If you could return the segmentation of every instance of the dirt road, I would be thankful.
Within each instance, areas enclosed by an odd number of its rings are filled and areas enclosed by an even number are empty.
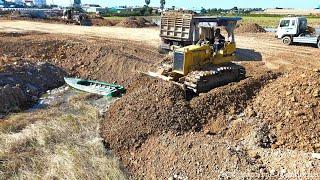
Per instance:
[[[156,46],[159,41],[158,33],[159,35],[158,28],[134,28],[112,27],[108,27],[86,26],[68,25],[60,24],[53,24],[37,22],[21,21],[6,21],[2,20],[0,23],[0,32],[17,32],[32,31],[36,31],[48,33],[57,33],[78,35],[94,37],[114,38],[127,40],[142,41],[148,44]]]
[[[258,33],[260,34],[238,34],[237,37],[238,54],[241,60],[260,60],[264,61],[269,68],[274,69],[282,68],[289,69],[298,68],[309,69],[320,68],[320,53],[319,49],[312,46],[298,45],[286,46],[281,43],[281,40],[274,38],[274,34],[268,33],[264,34]]]
[[[291,69],[298,67],[308,69],[320,68],[320,51],[316,48],[308,46],[292,46],[288,47],[281,44],[280,40],[275,39],[273,34],[269,33],[263,34],[237,34],[237,37],[239,60],[246,61],[264,61],[268,67],[272,69],[287,68]],[[10,32],[15,31],[19,32],[24,31],[37,31],[49,33],[57,33],[78,35],[95,37],[112,38],[127,40],[137,41],[156,47],[159,42],[159,32],[157,28],[133,28],[111,27],[89,27],[72,25],[54,24],[20,21],[0,21],[0,32]]]

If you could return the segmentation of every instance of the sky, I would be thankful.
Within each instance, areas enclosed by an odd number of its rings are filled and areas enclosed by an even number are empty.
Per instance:
[[[242,8],[254,8],[252,7],[261,8],[272,8],[276,7],[291,8],[301,8],[305,9],[318,7],[320,4],[320,0],[166,0],[166,7],[175,6],[181,8],[196,9],[200,9],[201,7],[210,8],[231,8],[236,6]],[[139,6],[144,5],[145,0],[82,0],[82,3],[98,4],[104,7],[109,7],[125,5],[130,6]],[[71,0],[47,0],[47,3],[50,4],[52,3],[62,5],[70,5],[70,2],[74,2]],[[159,6],[160,0],[151,0],[151,6]]]

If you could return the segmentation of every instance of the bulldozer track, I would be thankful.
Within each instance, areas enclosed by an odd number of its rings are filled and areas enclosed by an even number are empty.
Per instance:
[[[234,64],[227,64],[229,65],[221,66],[213,66],[209,67],[204,70],[193,71],[186,76],[184,84],[185,84],[187,88],[192,90],[197,93],[206,92],[216,87],[222,86],[232,82],[236,82],[241,80],[245,78],[246,74],[244,67]]]

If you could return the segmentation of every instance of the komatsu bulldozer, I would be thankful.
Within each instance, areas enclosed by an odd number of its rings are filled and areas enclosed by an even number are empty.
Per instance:
[[[160,78],[164,80],[171,81],[187,90],[191,90],[195,93],[199,93],[206,92],[214,88],[233,82],[239,81],[245,78],[246,74],[245,68],[232,62],[236,57],[236,46],[234,34],[234,30],[237,23],[242,18],[216,17],[204,17],[196,16],[191,18],[189,26],[174,26],[174,23],[182,22],[178,20],[170,20],[175,28],[180,27],[180,32],[182,27],[186,27],[192,32],[188,32],[189,34],[193,34],[193,39],[199,39],[197,42],[193,42],[193,44],[178,48],[173,48],[173,60],[170,64],[166,63],[161,64],[157,72],[147,72],[149,76]],[[216,39],[220,36],[216,33],[220,33],[220,29],[225,30],[227,37],[223,40]],[[172,29],[173,32],[178,29]],[[200,37],[194,37],[198,35]]]

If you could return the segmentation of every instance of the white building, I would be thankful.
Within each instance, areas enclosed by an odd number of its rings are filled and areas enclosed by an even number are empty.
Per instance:
[[[23,4],[24,3],[23,0],[7,0],[7,2],[12,2],[18,4]]]
[[[33,0],[33,4],[36,6],[42,6],[46,5],[46,0]]]
[[[98,13],[96,12],[102,13],[107,12],[107,9],[106,8],[102,8],[100,5],[94,4],[84,4],[83,6],[82,4],[82,9],[85,11],[91,13],[89,12],[94,13]]]
[[[25,0],[25,4],[28,6],[34,6],[33,0]]]

